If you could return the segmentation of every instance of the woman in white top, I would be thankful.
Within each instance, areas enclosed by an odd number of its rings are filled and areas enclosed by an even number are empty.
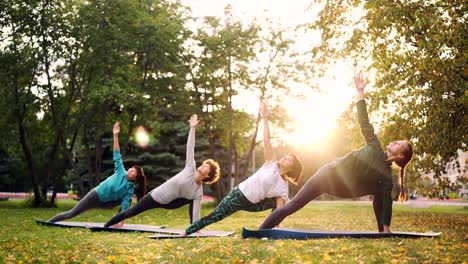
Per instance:
[[[199,122],[195,113],[189,121],[190,125],[190,130],[187,143],[186,158],[185,168],[183,170],[160,186],[154,189],[140,200],[137,204],[128,210],[120,213],[115,216],[103,226],[108,227],[125,219],[132,217],[150,209],[156,208],[175,209],[187,204],[190,204],[189,210],[190,220],[191,223],[200,218],[200,213],[201,201],[203,194],[202,183],[211,184],[215,182],[219,179],[220,171],[218,163],[210,159],[204,161],[201,166],[197,168],[194,158],[195,134],[195,129]]]
[[[293,154],[289,154],[285,156],[278,161],[276,161],[270,141],[269,122],[268,123],[269,112],[265,103],[261,103],[261,110],[263,118],[264,130],[264,150],[265,162],[261,168],[254,174],[228,193],[218,205],[212,213],[191,224],[182,235],[189,235],[211,224],[221,220],[237,211],[241,210],[253,212],[263,211],[275,207],[275,203],[277,208],[283,206],[288,198],[288,181],[296,185],[302,174],[302,165],[299,159]]]

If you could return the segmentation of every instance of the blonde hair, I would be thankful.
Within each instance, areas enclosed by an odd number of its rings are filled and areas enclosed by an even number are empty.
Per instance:
[[[400,182],[400,193],[398,201],[403,202],[407,199],[406,194],[404,190],[405,169],[408,163],[412,160],[413,154],[413,147],[410,141],[406,140],[404,141],[406,142],[408,147],[403,150],[402,153],[404,156],[401,160],[395,161],[396,166],[397,164],[400,168],[399,178]]]

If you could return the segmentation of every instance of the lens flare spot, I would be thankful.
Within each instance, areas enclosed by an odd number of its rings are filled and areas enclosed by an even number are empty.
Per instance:
[[[143,126],[139,126],[136,131],[135,136],[135,140],[136,142],[139,147],[145,148],[148,146],[150,138],[149,139],[149,135],[147,131]]]

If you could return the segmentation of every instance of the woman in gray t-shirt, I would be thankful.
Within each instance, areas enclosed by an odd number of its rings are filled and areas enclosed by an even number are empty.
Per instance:
[[[219,179],[220,171],[218,163],[211,159],[205,160],[200,167],[197,168],[194,158],[195,134],[195,129],[199,122],[197,115],[193,114],[189,122],[190,124],[190,130],[187,143],[186,158],[186,163],[184,169],[166,182],[153,190],[145,196],[134,206],[128,210],[120,213],[115,216],[103,226],[108,227],[125,219],[132,217],[150,209],[156,208],[175,209],[187,204],[190,204],[189,212],[191,223],[199,219],[200,215],[201,200],[203,195],[202,183],[211,184],[215,182]]]

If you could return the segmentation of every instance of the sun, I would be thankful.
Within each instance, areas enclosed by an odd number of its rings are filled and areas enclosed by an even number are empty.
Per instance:
[[[351,85],[352,76],[352,72],[337,68],[336,71],[340,73],[338,77],[324,79],[320,81],[320,91],[314,91],[310,90],[307,94],[304,94],[306,99],[302,101],[292,100],[286,100],[285,103],[288,114],[293,120],[293,133],[287,133],[282,136],[285,143],[299,147],[307,148],[314,147],[325,147],[325,142],[328,142],[327,138],[330,134],[337,126],[337,120],[343,112],[347,109],[354,99],[353,96],[355,92]]]

